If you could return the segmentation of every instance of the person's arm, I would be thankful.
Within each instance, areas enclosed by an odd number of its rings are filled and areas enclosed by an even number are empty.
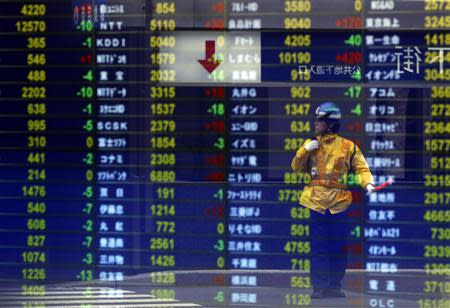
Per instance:
[[[374,180],[368,164],[365,158],[359,148],[355,145],[354,148],[354,153],[352,153],[351,166],[359,178],[360,185],[362,189],[366,190],[370,190],[373,186],[374,184]]]
[[[294,172],[301,172],[305,170],[307,161],[310,154],[319,147],[319,142],[316,140],[307,139],[297,152],[291,163],[291,166]]]

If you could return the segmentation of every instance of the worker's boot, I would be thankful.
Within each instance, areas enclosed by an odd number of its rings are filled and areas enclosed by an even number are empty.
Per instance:
[[[317,288],[313,289],[313,291],[311,295],[311,298],[315,299],[319,299],[327,297],[325,295],[325,289],[315,289]]]
[[[326,297],[341,298],[345,298],[346,296],[344,292],[339,288],[329,288],[325,290],[325,295]]]

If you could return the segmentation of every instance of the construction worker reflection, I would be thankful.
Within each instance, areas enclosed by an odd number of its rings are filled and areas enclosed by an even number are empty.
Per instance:
[[[316,109],[314,125],[317,137],[306,140],[297,152],[291,164],[292,168],[295,172],[309,172],[311,176],[311,181],[303,190],[300,201],[301,205],[311,209],[310,227],[311,249],[311,266],[310,273],[313,289],[312,298],[336,297],[346,297],[342,289],[342,283],[347,264],[346,241],[349,231],[346,211],[352,201],[352,196],[345,182],[348,171],[352,170],[358,175],[361,187],[370,194],[374,189],[373,178],[368,165],[363,155],[359,149],[353,142],[338,135],[340,124],[341,113],[339,107],[331,102],[325,102]]]

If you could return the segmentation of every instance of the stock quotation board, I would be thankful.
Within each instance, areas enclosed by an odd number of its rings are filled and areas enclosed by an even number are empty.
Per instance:
[[[377,185],[393,177],[393,186],[367,197],[352,172],[346,177],[353,196],[353,203],[347,212],[352,225],[346,248],[349,258],[348,272],[364,272],[348,280],[345,288],[364,295],[350,303],[355,306],[394,307],[408,295],[416,307],[450,307],[450,155],[450,1],[340,0],[91,0],[0,0],[0,257],[1,285],[19,285],[23,296],[43,295],[48,284],[99,281],[118,283],[136,275],[148,274],[146,288],[151,294],[176,297],[175,286],[190,283],[176,277],[178,271],[210,270],[215,274],[197,277],[198,283],[218,287],[205,295],[216,305],[310,306],[308,271],[310,267],[310,210],[298,204],[302,189],[312,179],[309,173],[293,173],[289,163],[305,140],[314,136],[314,111],[321,102],[334,101],[342,108],[341,134],[356,143],[366,157]],[[286,273],[274,281],[283,291],[266,298],[263,289],[275,283],[267,272]]]

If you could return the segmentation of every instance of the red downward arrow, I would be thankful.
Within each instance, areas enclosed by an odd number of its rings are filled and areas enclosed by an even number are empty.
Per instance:
[[[213,56],[214,58],[215,52],[215,41],[205,41],[205,59],[203,60],[198,60],[198,61],[208,72],[210,75],[221,63],[221,61],[219,60],[214,61]]]

